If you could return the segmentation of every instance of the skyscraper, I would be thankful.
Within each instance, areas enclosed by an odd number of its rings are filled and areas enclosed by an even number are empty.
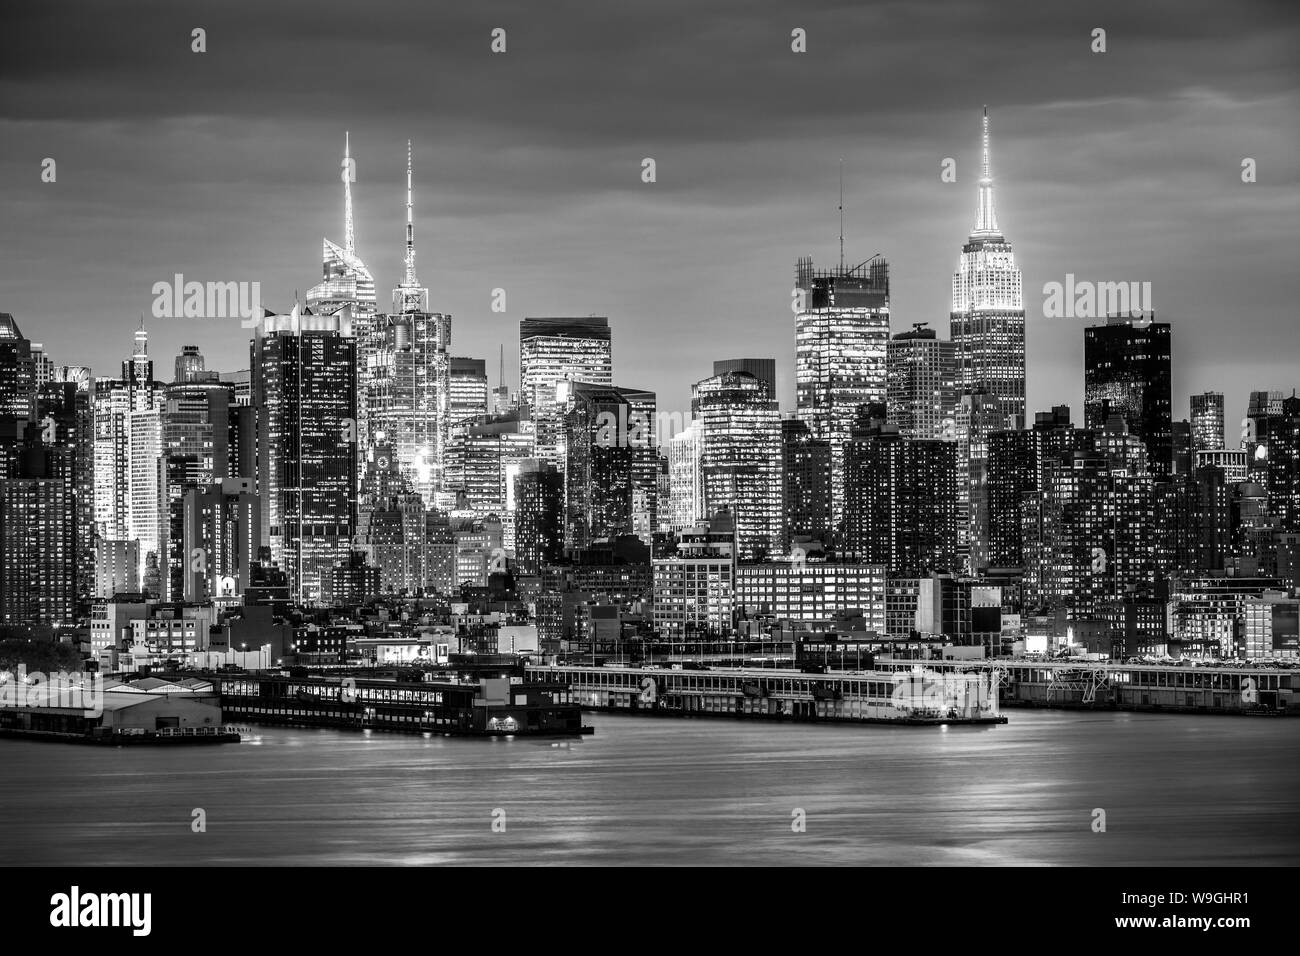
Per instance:
[[[519,571],[526,575],[540,574],[543,567],[559,560],[563,556],[564,534],[564,476],[553,465],[534,459],[526,459],[521,462],[515,481],[515,554]]]
[[[1032,429],[996,431],[990,434],[986,490],[989,533],[988,566],[998,568],[1023,567],[1022,518],[1025,496],[1036,497],[1043,488],[1043,470],[1047,463],[1059,460],[1062,455],[1089,445],[1092,440],[1091,433],[1075,428],[1071,423],[1069,406],[1056,406],[1051,411],[1038,413]]]
[[[1266,408],[1276,408],[1277,412],[1267,411],[1248,417],[1254,438],[1247,443],[1252,479],[1266,486],[1270,512],[1279,519],[1282,532],[1300,532],[1300,400],[1294,394],[1274,404],[1260,406]]]
[[[452,318],[442,313],[408,312],[378,316],[371,337],[370,365],[365,383],[370,442],[392,442],[398,464],[431,508],[438,492],[444,491],[450,408],[449,350]]]
[[[825,546],[830,546],[831,516],[831,454],[829,441],[814,437],[806,422],[796,419],[781,421],[783,466],[783,550],[791,554],[797,540],[816,541]]]
[[[259,445],[258,492],[263,513],[262,528],[273,559],[287,574],[292,598],[301,601],[329,601],[330,574],[335,563],[348,560],[357,520],[357,388],[356,345],[345,313],[334,316],[298,315],[296,309],[290,315],[266,316],[251,347],[254,405],[258,409]]]
[[[94,423],[89,376],[77,372],[70,374],[67,369],[54,369],[52,379],[39,388],[36,403],[36,420],[40,427],[42,444],[67,449],[67,456],[56,458],[58,476],[64,480],[73,505],[72,528],[72,546],[75,552],[75,587],[78,619],[83,615],[94,595],[95,573],[94,494]]]
[[[559,446],[568,383],[577,382],[608,386],[613,384],[611,334],[607,317],[588,316],[572,318],[528,317],[520,321],[520,355],[521,401],[531,407],[535,430],[536,456],[564,468]]]
[[[726,507],[734,518],[739,560],[758,560],[776,555],[781,550],[782,520],[781,429],[777,402],[768,396],[767,387],[754,376],[741,372],[730,372],[697,382],[693,389],[692,412],[701,425],[701,470],[705,510],[710,515]]]
[[[342,178],[344,189],[344,240],[342,246],[323,238],[322,266],[323,280],[306,293],[306,306],[317,314],[330,315],[345,307],[351,307],[353,321],[359,329],[368,328],[368,319],[378,311],[373,275],[356,253],[351,186],[354,168],[350,154],[350,146],[345,138],[345,154],[342,165]]]
[[[669,497],[667,509],[667,519],[671,530],[679,532],[694,527],[695,523],[704,517],[704,498],[701,465],[702,441],[702,427],[699,421],[693,419],[683,430],[669,439],[667,446]]]
[[[175,360],[174,379],[175,383],[182,383],[200,381],[211,379],[217,379],[217,373],[206,371],[204,358],[196,345],[184,345],[181,352]]]
[[[1115,414],[1096,435],[1094,446],[1067,451],[1044,463],[1041,492],[1023,496],[1022,535],[1025,563],[1024,589],[1026,605],[1035,608],[1065,608],[1073,619],[1089,619],[1105,602],[1117,600],[1132,590],[1150,589],[1159,576],[1168,575],[1172,544],[1157,523],[1158,490],[1162,487],[1148,471],[1145,445],[1139,437],[1129,434],[1121,417]]]
[[[575,382],[571,386],[564,426],[565,541],[569,548],[579,549],[636,532],[635,509],[637,492],[646,495],[648,483],[656,481],[657,451],[654,441],[654,393]]]
[[[1210,391],[1192,395],[1190,399],[1191,415],[1192,452],[1225,449],[1224,396],[1221,392]]]
[[[888,424],[897,428],[902,436],[909,438],[955,440],[958,397],[957,378],[957,346],[953,343],[939,340],[934,330],[925,327],[925,323],[914,323],[913,331],[897,333],[889,342],[887,361],[887,398]]]
[[[950,315],[950,338],[957,350],[957,385],[966,407],[965,422],[959,422],[958,478],[959,544],[970,570],[976,570],[987,562],[988,528],[984,489],[988,436],[992,431],[1022,428],[1025,420],[1025,317],[1021,274],[1012,247],[999,228],[995,213],[991,170],[988,107],[983,114],[981,171],[976,222],[963,248],[952,282],[952,309]]]
[[[518,411],[504,416],[488,416],[460,423],[453,429],[447,457],[446,485],[454,512],[467,513],[479,522],[494,517],[503,522],[502,533],[507,540],[507,547],[512,547],[514,478],[523,460],[532,457],[533,439],[527,418]]]
[[[485,359],[452,356],[449,360],[450,409],[449,418],[452,424],[489,413],[488,384]]]
[[[36,374],[31,342],[24,337],[13,316],[8,313],[0,313],[0,414],[16,418],[29,418],[32,412],[31,404],[36,392]]]
[[[768,387],[769,397],[779,399],[776,386],[776,363],[774,358],[736,358],[732,359],[714,360],[713,365],[713,374],[718,375],[730,372],[746,372],[763,382]]]
[[[796,317],[796,417],[807,423],[814,437],[830,442],[832,458],[832,531],[839,532],[843,494],[843,451],[860,405],[887,400],[887,354],[889,335],[889,273],[887,261],[877,255],[857,265],[828,271],[815,271],[809,256],[797,262],[795,284],[801,299]]]
[[[378,306],[373,275],[356,253],[356,248],[351,184],[355,181],[355,165],[350,154],[350,139],[345,132],[345,154],[341,165],[344,196],[343,245],[323,238],[322,265],[323,280],[305,293],[306,314],[330,316],[344,309],[348,310],[348,322],[356,351],[357,381],[355,425],[357,436],[355,449],[359,465],[353,472],[360,476],[363,458],[370,443],[370,415],[367,403],[370,377],[376,364],[374,355],[382,338],[377,320]]]
[[[968,392],[984,388],[993,398],[1004,420],[1001,428],[1021,428],[1025,417],[1025,319],[1021,276],[1012,247],[998,226],[995,214],[991,171],[988,114],[985,107],[983,122],[983,152],[976,223],[963,248],[952,282],[952,311],[950,317],[950,339],[958,347],[959,385]]]
[[[362,498],[359,517],[358,538],[369,562],[379,568],[379,592],[385,594],[419,594],[426,586],[430,564],[429,515],[422,497],[414,489],[409,477],[400,467],[394,446],[388,440],[377,440],[371,448],[362,485]]]
[[[77,572],[76,507],[66,475],[71,469],[72,450],[66,446],[45,447],[33,436],[39,429],[35,422],[28,427],[29,441],[18,455],[12,471],[0,474],[0,625],[72,625],[77,602]]]
[[[428,311],[429,290],[421,285],[415,267],[412,165],[411,148],[408,141],[404,278],[392,292],[393,312],[376,316],[366,325],[357,326],[359,404],[366,424],[358,433],[364,442],[362,469],[374,454],[372,446],[379,442],[391,443],[397,464],[429,507],[447,503],[443,497],[449,429],[452,418],[450,365],[451,315]]]
[[[119,379],[103,378],[95,380],[92,402],[94,421],[94,500],[96,532],[104,540],[144,539],[139,553],[143,568],[157,544],[157,480],[155,471],[161,448],[160,420],[163,398],[163,384],[153,378],[153,364],[148,354],[148,336],[142,322],[134,334],[133,355],[123,362]]]
[[[885,565],[894,575],[913,576],[952,570],[956,556],[956,443],[933,439],[904,438],[895,427],[878,422],[860,422],[845,450],[845,531],[842,555],[869,564]]]
[[[1173,471],[1170,325],[1158,322],[1148,315],[1143,318],[1108,317],[1105,325],[1087,327],[1084,340],[1085,426],[1097,429],[1103,427],[1114,413],[1122,416],[1130,433],[1141,438],[1147,449],[1147,463],[1154,477],[1167,478]]]
[[[185,361],[193,357],[188,346],[177,359],[178,380],[164,389],[161,422],[161,456],[157,464],[156,490],[162,512],[159,516],[158,546],[162,596],[165,601],[182,600],[189,561],[182,540],[185,516],[184,503],[187,490],[196,489],[204,493],[211,485],[238,474],[231,471],[231,412],[233,405],[233,386],[219,382],[202,368],[201,355],[197,367]],[[244,477],[254,478],[252,468]]]
[[[261,537],[260,528],[261,508],[250,478],[235,477],[218,480],[203,488],[191,487],[185,491],[182,504],[182,546],[187,559],[183,566],[182,599],[188,602],[202,602],[218,597],[241,596],[250,585]]]

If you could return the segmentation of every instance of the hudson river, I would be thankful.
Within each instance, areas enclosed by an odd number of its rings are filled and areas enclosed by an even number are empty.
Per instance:
[[[1009,710],[1008,725],[980,728],[784,725],[754,722],[586,715],[597,733],[581,740],[486,740],[256,727],[260,741],[214,747],[114,749],[0,740],[0,864],[628,864],[1119,865],[1154,864],[1295,865],[1300,857],[1300,719]],[[1105,832],[1093,832],[1094,809],[1105,810]],[[198,808],[205,812],[206,833],[191,829]]]

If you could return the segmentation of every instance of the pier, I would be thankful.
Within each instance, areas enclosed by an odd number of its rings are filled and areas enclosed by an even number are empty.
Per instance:
[[[526,680],[517,677],[484,678],[473,682],[447,681],[403,681],[340,677],[287,677],[280,675],[248,674],[213,678],[226,718],[258,723],[468,736],[571,735],[592,733],[592,728],[582,726],[580,707],[570,699],[570,687],[552,680]]]
[[[985,674],[996,680],[999,700],[1005,706],[1100,709],[1283,716],[1300,714],[1300,704],[1294,695],[1300,687],[1300,671],[1239,664],[1212,663],[1175,665],[1123,663],[1107,661],[1026,661],[994,658],[980,661],[926,662],[926,667],[945,673]],[[915,662],[877,660],[874,667],[886,670],[906,670]]]
[[[912,664],[905,673],[875,672],[812,675],[791,670],[757,669],[677,670],[671,668],[556,665],[526,667],[528,680],[548,680],[572,687],[572,699],[584,709],[655,716],[746,718],[795,721],[910,724],[1003,724],[992,674],[943,672]]]

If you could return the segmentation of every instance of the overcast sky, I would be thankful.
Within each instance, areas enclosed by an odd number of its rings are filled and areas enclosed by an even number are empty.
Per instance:
[[[1249,389],[1299,386],[1300,8],[1293,0],[1224,2],[1017,2],[610,2],[426,3],[205,0],[120,3],[4,0],[0,21],[0,306],[60,362],[115,375],[158,280],[261,281],[266,305],[284,311],[320,278],[321,237],[342,241],[341,151],[349,129],[354,159],[357,250],[373,271],[382,308],[402,270],[406,139],[415,145],[418,270],[434,309],[453,313],[453,353],[487,358],[494,386],[499,343],[506,344],[507,382],[516,386],[518,321],[526,315],[609,315],[614,334],[615,383],[657,391],[661,409],[688,409],[690,389],[718,357],[775,356],[783,408],[793,407],[792,265],[800,254],[828,266],[838,259],[838,164],[844,159],[846,255],[855,263],[880,251],[891,262],[893,329],[927,321],[947,337],[952,272],[975,215],[981,105],[990,106],[998,220],[1025,272],[1029,411],[1067,402],[1081,420],[1083,319],[1044,319],[1042,286],[1073,272],[1078,279],[1151,281],[1157,317],[1173,324],[1175,417],[1187,417],[1188,394],[1214,387],[1227,393],[1229,418],[1240,418]],[[199,344],[213,369],[247,368],[247,334],[236,319],[149,319],[150,350],[164,379],[182,343]],[[192,28],[207,30],[207,53],[191,53]],[[807,30],[807,54],[790,51],[793,28]],[[1242,158],[1256,160],[1258,183],[1242,184]],[[940,182],[943,158],[956,159],[957,183]],[[656,159],[657,183],[641,182],[642,158]],[[507,290],[507,313],[490,311],[493,288]],[[491,30],[506,30],[507,52],[491,53]],[[57,160],[57,182],[41,182],[43,158]],[[1106,53],[1090,51],[1095,27],[1106,29]]]

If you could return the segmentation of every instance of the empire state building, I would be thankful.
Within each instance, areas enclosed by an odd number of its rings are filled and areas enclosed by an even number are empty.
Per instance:
[[[952,281],[951,340],[959,346],[959,384],[968,392],[986,391],[993,399],[1002,419],[1001,428],[1020,428],[1023,424],[1025,412],[1025,323],[1021,273],[1016,264],[1013,249],[998,227],[994,207],[990,160],[988,111],[985,107],[983,119],[983,157],[976,224],[964,247]]]
[[[969,570],[986,566],[988,533],[985,481],[989,434],[994,431],[1024,427],[1026,392],[1025,359],[1025,319],[1021,277],[1011,245],[999,229],[994,208],[990,158],[988,108],[983,115],[983,152],[976,223],[965,244],[952,281],[952,310],[950,314],[950,337],[957,349],[957,381],[960,398],[957,421],[959,546],[966,556]]]

